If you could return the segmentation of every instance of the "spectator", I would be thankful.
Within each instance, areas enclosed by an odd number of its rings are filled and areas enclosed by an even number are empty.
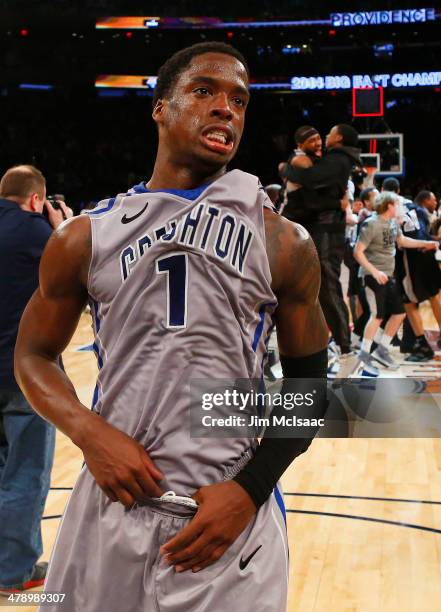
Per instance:
[[[383,181],[381,189],[382,192],[392,192],[390,193],[400,194],[400,183],[398,179],[394,177],[388,177],[383,180]]]
[[[49,487],[55,439],[54,428],[34,412],[21,392],[15,380],[13,370],[13,355],[20,319],[28,301],[38,286],[38,273],[40,258],[51,233],[63,220],[63,213],[69,217],[69,212],[63,202],[59,202],[60,210],[55,210],[46,199],[45,177],[34,166],[15,166],[6,172],[0,182],[0,583],[0,592],[7,593],[24,590],[43,584],[48,563],[37,563],[42,551],[40,522]],[[45,205],[49,221],[42,214]]]
[[[401,195],[401,189],[400,182],[397,178],[393,177],[388,177],[383,180],[381,188],[381,192],[396,193],[398,200],[398,207],[397,218],[401,224],[407,211],[406,206],[412,203],[410,200]]]
[[[378,195],[378,190],[374,187],[369,187],[362,190],[360,194],[360,200],[362,203],[362,207],[358,214],[358,234],[362,223],[372,214],[375,200]]]

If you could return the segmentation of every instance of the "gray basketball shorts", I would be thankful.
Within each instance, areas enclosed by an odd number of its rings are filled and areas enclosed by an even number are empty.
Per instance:
[[[218,561],[197,573],[189,571],[178,573],[164,562],[159,549],[190,522],[191,515],[182,516],[182,509],[173,504],[162,504],[158,506],[136,506],[128,511],[120,503],[111,503],[97,486],[89,472],[85,470],[69,501],[54,548],[45,585],[45,592],[66,593],[62,604],[41,607],[42,612],[228,612],[235,610],[242,612],[285,612],[287,604],[288,572],[288,550],[283,502],[277,489],[259,510],[250,524]]]

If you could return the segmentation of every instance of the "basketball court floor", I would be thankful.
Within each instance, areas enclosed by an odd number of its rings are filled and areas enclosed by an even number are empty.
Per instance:
[[[289,612],[434,612],[441,609],[441,439],[321,439],[314,440],[308,452],[295,461],[283,477],[290,551],[290,565]],[[82,454],[64,435],[58,432],[52,482],[43,520],[44,559],[48,559],[53,546],[61,516],[82,464]],[[79,349],[90,344],[92,339],[89,315],[83,314],[73,340],[64,355],[65,366],[82,402],[90,406],[96,375],[96,362],[93,352]],[[412,369],[406,368],[406,374],[417,376],[422,367],[418,364]],[[432,322],[426,311],[426,328]],[[191,612],[183,602],[182,612]],[[433,362],[430,367],[437,368],[440,362]],[[20,607],[25,612],[36,607]],[[1,608],[12,611],[12,607]]]

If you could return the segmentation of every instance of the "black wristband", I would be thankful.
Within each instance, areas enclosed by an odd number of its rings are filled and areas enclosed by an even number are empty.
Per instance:
[[[266,501],[284,472],[295,458],[307,450],[312,441],[313,437],[303,438],[271,438],[264,435],[261,442],[257,448],[254,456],[234,479],[239,484],[248,492],[257,509]],[[307,357],[297,358],[281,357],[282,368],[285,379],[294,378],[319,378],[326,379],[327,371],[327,348]],[[283,412],[283,407],[275,406],[272,413],[276,415]],[[289,387],[289,381],[285,380],[282,389],[283,394]],[[318,407],[323,415],[326,410],[326,406]]]
[[[308,356],[294,358],[281,355],[280,358],[284,378],[321,378],[326,379],[327,375],[328,357],[327,348],[326,348],[318,352]]]

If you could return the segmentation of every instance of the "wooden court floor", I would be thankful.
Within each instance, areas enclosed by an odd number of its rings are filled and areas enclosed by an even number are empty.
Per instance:
[[[289,612],[441,612],[441,439],[315,439],[307,453],[295,461],[283,478],[290,550]],[[59,522],[58,516],[62,514],[69,495],[69,489],[74,484],[82,462],[80,451],[64,436],[58,432],[51,490],[48,497],[43,524],[44,559],[49,559]],[[77,352],[78,347],[91,342],[90,316],[84,314],[71,344],[64,355],[65,365],[80,398],[85,404],[90,405],[96,373],[95,356],[90,352]],[[25,611],[35,607],[20,607]],[[5,610],[18,609],[7,606]]]

